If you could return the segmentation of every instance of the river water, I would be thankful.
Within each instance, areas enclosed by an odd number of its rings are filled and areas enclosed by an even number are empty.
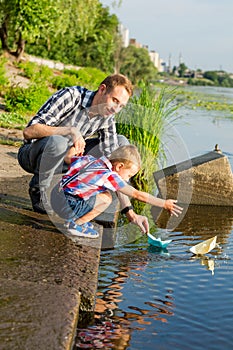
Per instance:
[[[203,350],[231,350],[233,346],[233,334],[232,330],[233,314],[233,207],[201,206],[191,206],[187,211],[183,218],[170,230],[158,225],[156,233],[173,240],[166,250],[159,251],[148,244],[145,236],[140,236],[136,242],[117,247],[116,249],[102,252],[99,273],[99,282],[94,319],[86,328],[79,328],[74,349],[88,348],[93,349],[172,350],[176,349]],[[217,143],[229,160],[233,169],[233,146],[232,142],[233,128],[233,118],[223,112],[183,108],[178,112],[183,115],[175,124],[169,127],[163,141],[166,152],[168,165],[211,151]],[[214,250],[202,257],[194,257],[188,249],[199,242],[217,235],[218,246]],[[233,99],[233,89],[207,88],[191,88],[211,95],[215,100],[227,99],[231,104]]]

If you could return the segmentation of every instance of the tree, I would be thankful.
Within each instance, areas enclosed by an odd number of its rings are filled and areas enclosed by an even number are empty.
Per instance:
[[[46,36],[40,36],[35,41],[36,45],[31,44],[27,45],[27,52],[39,56],[72,64],[79,66],[88,66],[95,67],[111,73],[114,69],[114,54],[117,46],[116,39],[118,23],[118,18],[114,15],[110,15],[108,8],[103,7],[99,0],[86,0],[85,2],[78,0],[62,0],[64,4],[64,10],[61,17],[63,20],[62,30],[57,33],[52,31]]]
[[[143,48],[137,48],[130,44],[127,48],[122,48],[119,60],[120,73],[125,74],[135,84],[142,80],[147,81],[152,81],[156,78],[157,70],[151,60],[149,54],[147,50]]]
[[[178,66],[178,71],[179,77],[184,77],[185,71],[187,70],[187,66],[183,63],[180,63],[179,68]]]
[[[1,0],[0,15],[0,37],[2,44],[2,49],[14,55],[18,58],[23,54],[25,47],[25,42],[30,43],[34,42],[36,38],[47,34],[56,27],[57,31],[60,16],[62,12],[61,1],[57,0]]]
[[[103,70],[104,71],[114,71],[114,55],[116,48],[116,43],[115,39],[117,34],[117,28],[119,23],[117,17],[114,15],[110,15],[108,9],[103,7],[98,0],[89,0],[89,2],[94,1],[96,6],[95,15],[88,11],[90,17],[94,18],[93,26],[89,29],[85,36],[80,36],[76,37],[77,48],[76,57],[78,64],[89,66],[93,66]],[[89,17],[88,17],[86,22],[90,23]],[[79,20],[83,22],[82,18]],[[79,15],[80,17],[80,10]]]

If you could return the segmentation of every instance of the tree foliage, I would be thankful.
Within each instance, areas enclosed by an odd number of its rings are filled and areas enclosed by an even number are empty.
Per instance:
[[[229,74],[223,71],[207,71],[203,73],[203,78],[210,80],[216,86],[229,87],[233,87],[233,80]]]
[[[147,50],[143,48],[137,48],[133,45],[129,45],[128,47],[122,49],[120,53],[119,62],[119,67],[120,73],[125,74],[135,84],[142,80],[147,81],[151,81],[155,80],[157,74],[157,70],[154,65],[150,59],[149,55]]]
[[[27,53],[73,65],[98,68],[107,73],[120,72],[127,75],[134,83],[144,79],[150,81],[155,79],[157,71],[150,59],[147,49],[130,46],[126,48],[122,48],[122,44],[118,29],[119,22],[116,15],[110,15],[108,7],[104,7],[99,0],[87,0],[83,1],[77,0],[0,0],[0,37],[2,45],[2,49],[7,51],[19,58],[25,50]],[[118,0],[114,6],[118,5],[122,2]]]
[[[15,56],[20,57],[24,51],[25,43],[33,43],[35,39],[43,35],[47,35],[50,31],[54,31],[55,27],[57,28],[57,24],[61,14],[61,1],[59,0],[1,0],[0,13],[0,37],[3,49],[14,54]]]
[[[178,71],[179,77],[184,77],[185,73],[186,69],[187,71],[187,67],[184,63],[180,63],[179,68],[178,66]]]
[[[3,49],[13,54],[18,57],[23,54],[24,50],[32,54],[81,66],[94,66],[105,71],[112,71],[114,68],[114,53],[116,49],[116,40],[118,21],[117,16],[109,14],[108,8],[103,7],[99,0],[86,0],[84,1],[76,0],[0,0],[0,37]]]

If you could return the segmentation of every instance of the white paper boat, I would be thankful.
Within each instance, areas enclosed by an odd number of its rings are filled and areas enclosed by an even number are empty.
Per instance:
[[[149,233],[147,233],[148,239],[148,243],[154,246],[156,246],[160,248],[166,248],[167,246],[172,240],[166,240],[162,241],[161,238],[156,238],[152,235]]]
[[[194,246],[189,249],[192,253],[198,255],[202,255],[207,253],[214,249],[216,246],[216,242],[217,236],[215,236],[202,242]]]

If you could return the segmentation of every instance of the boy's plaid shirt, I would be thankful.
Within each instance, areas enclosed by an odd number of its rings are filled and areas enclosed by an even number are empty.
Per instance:
[[[126,184],[124,181],[116,172],[112,171],[112,165],[110,161],[104,156],[98,159],[97,159],[90,155],[79,157],[73,157],[72,162],[69,169],[67,173],[63,176],[61,184],[65,193],[73,195],[77,195],[84,199],[88,199],[92,196],[107,190],[116,191],[125,186]],[[69,181],[72,176],[75,178],[69,182]],[[68,182],[65,186],[66,181]]]

